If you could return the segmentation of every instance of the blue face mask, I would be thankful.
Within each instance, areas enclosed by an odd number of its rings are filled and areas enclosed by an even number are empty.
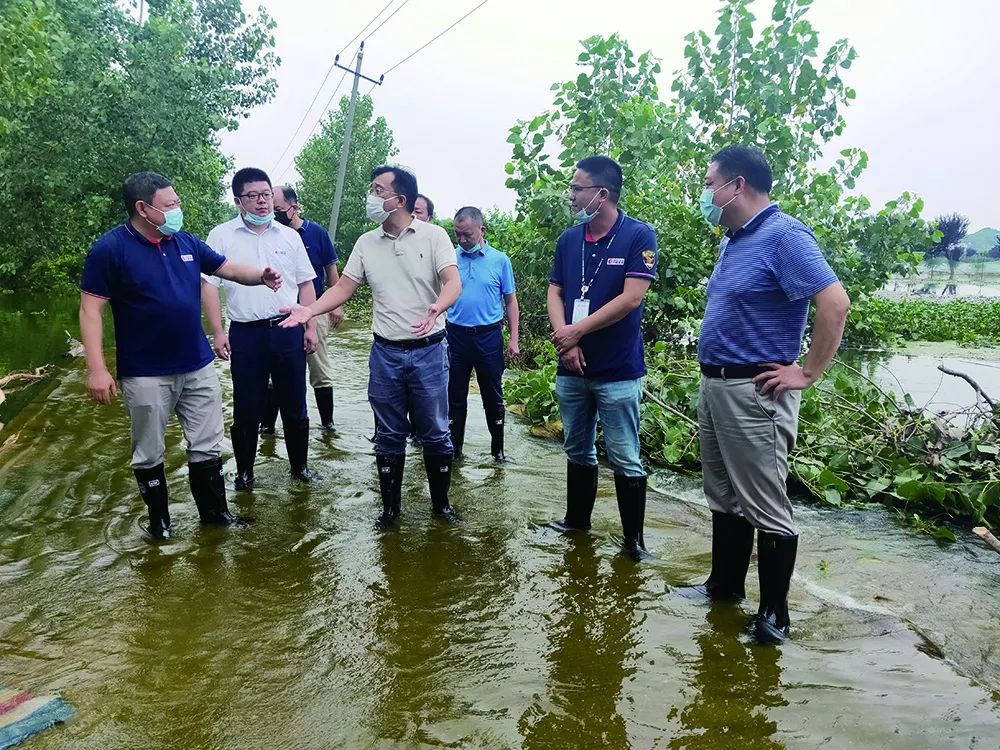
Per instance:
[[[274,220],[275,216],[274,212],[272,211],[263,216],[260,216],[250,212],[246,212],[243,216],[246,222],[255,226],[264,226],[269,224]]]
[[[479,242],[471,248],[467,250],[459,246],[462,252],[469,255],[472,255],[483,250],[483,243]]]
[[[165,236],[171,236],[180,231],[183,225],[183,213],[181,208],[177,207],[168,211],[163,211],[159,209],[164,216],[164,223],[161,225],[157,225],[150,222],[159,232]]]
[[[572,217],[575,222],[585,224],[590,223],[596,216],[600,210],[600,206],[592,213],[588,213],[588,210],[593,203],[600,195],[600,189],[586,206],[579,211],[572,214]]]
[[[735,200],[736,195],[729,201],[721,207],[714,204],[714,193],[720,190],[733,182],[739,177],[736,177],[715,190],[708,189],[704,189],[700,197],[700,209],[704,219],[712,226],[717,226],[720,224],[724,208]]]

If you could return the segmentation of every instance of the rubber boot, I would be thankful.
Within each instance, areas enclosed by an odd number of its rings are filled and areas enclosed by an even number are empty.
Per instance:
[[[139,491],[147,508],[149,517],[149,525],[146,530],[154,540],[163,540],[171,538],[173,534],[168,509],[168,491],[163,463],[150,468],[133,469]]]
[[[307,462],[308,452],[309,420],[283,424],[286,448],[293,478],[303,482],[310,482],[316,479],[315,475],[308,469]]]
[[[703,585],[683,587],[678,590],[681,595],[693,598],[706,598],[713,601],[740,601],[745,598],[745,581],[753,548],[754,528],[743,516],[712,511],[713,528],[712,535],[712,568],[708,578]]]
[[[405,459],[405,454],[387,455],[378,453],[376,460],[383,510],[375,523],[381,527],[389,527],[393,526],[401,513],[401,491]]]
[[[505,409],[501,406],[500,408],[486,411],[486,416],[488,428],[491,436],[491,454],[494,460],[500,463],[506,462],[506,457],[504,451],[504,441]]]
[[[623,531],[625,552],[636,561],[641,561],[646,554],[643,535],[643,527],[646,499],[647,477],[627,477],[615,474],[615,483],[617,500]]]
[[[450,507],[448,495],[450,486],[453,458],[452,454],[434,455],[428,455],[424,453],[424,463],[431,496],[433,513],[446,521],[457,521],[458,517],[455,511]]]
[[[333,391],[332,387],[314,388],[314,394],[320,418],[321,425],[321,429],[328,432],[334,432],[335,428],[333,416],[334,408]]]
[[[556,521],[553,525],[561,531],[588,531],[591,527],[591,518],[596,499],[599,469],[597,465],[587,466],[567,461],[566,515],[561,521]]]
[[[254,466],[257,450],[258,432],[257,428],[249,429],[237,426],[234,422],[231,426],[231,438],[237,469],[234,485],[236,491],[247,491],[252,490],[254,483]]]
[[[460,460],[464,459],[463,451],[467,417],[467,411],[455,412],[449,422],[450,433],[454,454],[454,460]]]
[[[797,551],[798,536],[779,535],[771,532],[758,531],[758,570],[761,600],[758,612],[750,621],[756,641],[761,644],[770,645],[780,644],[788,638],[790,623],[787,602],[787,595],[794,568]]]
[[[190,489],[199,512],[201,523],[212,525],[244,527],[254,523],[255,518],[241,517],[231,513],[227,504],[222,459],[216,458],[205,461],[188,463]]]
[[[271,435],[275,434],[276,423],[279,412],[279,404],[273,386],[269,386],[267,390],[266,404],[261,424],[258,429],[259,435]]]

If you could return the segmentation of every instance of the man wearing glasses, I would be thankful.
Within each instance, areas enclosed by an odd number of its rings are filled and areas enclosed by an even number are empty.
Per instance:
[[[552,339],[560,356],[556,388],[564,430],[564,448],[567,455],[567,508],[565,518],[556,525],[565,530],[589,530],[597,491],[598,469],[595,446],[597,420],[600,416],[607,456],[614,469],[616,493],[626,552],[638,561],[644,554],[643,526],[646,491],[646,477],[639,451],[639,410],[645,366],[641,327],[644,297],[655,277],[657,261],[656,235],[651,226],[625,215],[617,206],[623,184],[620,165],[607,157],[593,156],[579,162],[568,191],[575,224],[558,238],[547,298],[548,315],[553,331]]]
[[[272,380],[284,427],[285,442],[292,475],[303,482],[313,478],[307,467],[309,425],[305,394],[306,356],[317,349],[317,337],[314,320],[303,329],[284,329],[277,326],[286,317],[279,311],[299,300],[307,304],[315,302],[314,271],[298,232],[275,221],[272,187],[268,175],[260,169],[244,168],[235,173],[231,186],[239,216],[212,229],[206,241],[218,254],[241,263],[259,264],[276,268],[289,283],[275,294],[224,282],[230,326],[228,339],[222,325],[219,295],[220,280],[203,276],[202,291],[203,304],[213,332],[214,348],[219,357],[232,360],[234,414],[231,435],[237,467],[236,490],[252,490],[259,425],[266,408],[268,379]]]
[[[383,510],[377,522],[381,526],[393,526],[401,511],[401,492],[406,443],[411,419],[421,441],[434,514],[448,521],[457,518],[448,500],[453,454],[448,425],[448,393],[449,359],[443,314],[462,293],[455,252],[447,232],[439,226],[415,219],[413,212],[418,193],[416,176],[402,167],[384,166],[374,170],[365,209],[369,219],[381,225],[358,238],[338,284],[310,305],[288,305],[282,328],[307,324],[315,317],[343,305],[364,282],[370,286],[373,300],[372,330],[375,338],[370,357],[369,400],[377,419],[375,448]]]

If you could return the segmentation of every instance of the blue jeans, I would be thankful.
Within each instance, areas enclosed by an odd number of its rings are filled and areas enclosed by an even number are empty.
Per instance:
[[[570,462],[586,466],[597,465],[596,440],[597,417],[600,417],[607,454],[616,474],[626,477],[644,477],[645,473],[641,462],[639,440],[639,409],[642,393],[642,379],[608,382],[588,379],[584,377],[559,375],[556,380],[556,393],[564,429],[564,449]]]
[[[453,452],[448,423],[448,402],[449,358],[447,340],[438,343],[411,349],[403,349],[375,341],[372,347],[369,363],[370,369],[368,396],[377,423],[375,453],[383,455],[397,455],[405,452],[407,438],[411,433],[411,423],[417,437],[422,443],[425,455],[449,455]]]

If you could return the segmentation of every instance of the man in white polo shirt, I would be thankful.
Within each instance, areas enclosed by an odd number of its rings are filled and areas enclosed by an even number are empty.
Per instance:
[[[203,277],[202,300],[214,334],[213,347],[220,358],[232,360],[234,414],[231,435],[237,467],[236,490],[252,490],[259,424],[266,406],[268,379],[272,379],[283,422],[286,447],[293,476],[305,482],[313,478],[307,466],[309,424],[306,403],[306,356],[318,347],[314,321],[303,330],[278,328],[284,318],[280,309],[295,304],[296,298],[307,305],[315,301],[314,271],[298,232],[274,220],[272,187],[266,172],[253,168],[244,168],[235,173],[231,187],[240,216],[211,230],[206,243],[217,253],[241,263],[265,261],[289,282],[276,293],[259,294],[256,288],[242,286],[211,277]],[[228,337],[223,329],[218,288],[225,289],[230,328]]]
[[[288,317],[281,326],[308,325],[312,318],[343,305],[363,282],[371,287],[373,302],[373,332],[375,341],[370,356],[369,400],[378,424],[375,446],[383,508],[378,525],[392,526],[400,514],[402,481],[407,436],[412,422],[424,451],[424,462],[430,488],[433,513],[449,521],[457,518],[448,501],[453,452],[448,425],[448,384],[449,362],[444,313],[462,293],[455,252],[446,230],[412,216],[418,193],[416,177],[403,168],[384,166],[374,170],[366,207],[368,217],[381,226],[362,235],[357,241],[339,282],[311,305],[287,306]]]

